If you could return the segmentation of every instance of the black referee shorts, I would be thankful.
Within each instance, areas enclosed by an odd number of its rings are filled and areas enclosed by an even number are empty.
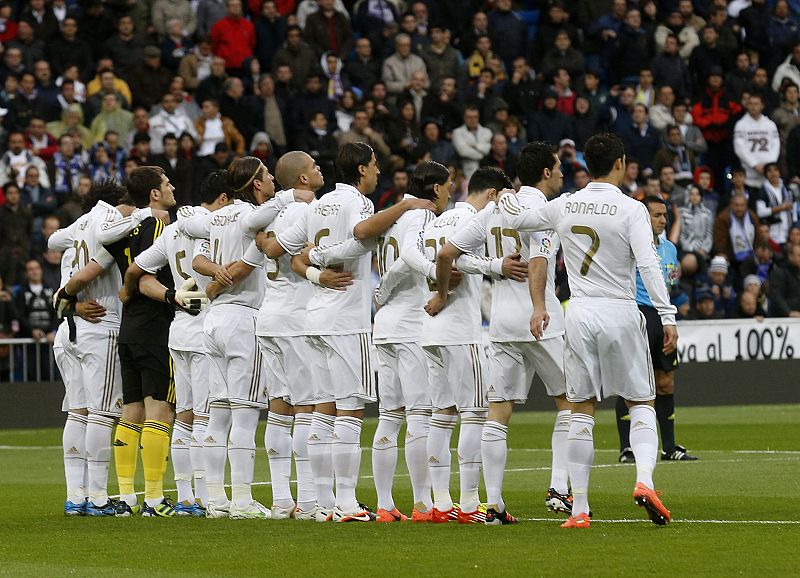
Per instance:
[[[140,343],[134,344],[120,343],[118,347],[121,366],[123,393],[123,403],[127,404],[142,401],[147,397],[175,404],[174,366],[167,346],[149,343]]]
[[[651,354],[653,369],[668,372],[675,371],[678,367],[678,363],[677,350],[668,356],[662,352],[664,337],[663,326],[659,315],[656,309],[652,307],[643,305],[638,305],[645,318],[649,345]]]

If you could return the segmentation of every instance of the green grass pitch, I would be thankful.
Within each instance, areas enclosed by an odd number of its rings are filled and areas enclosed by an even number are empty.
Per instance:
[[[174,576],[355,575],[562,575],[579,576],[708,575],[800,575],[800,481],[800,438],[796,435],[800,405],[680,409],[678,416],[678,439],[702,459],[693,463],[659,463],[654,476],[675,521],[663,529],[644,521],[646,514],[632,503],[635,467],[617,464],[617,443],[612,412],[599,412],[595,432],[596,458],[591,480],[590,502],[596,518],[589,531],[569,531],[558,528],[563,516],[546,513],[543,499],[549,480],[551,413],[518,413],[511,421],[505,495],[509,510],[523,520],[515,527],[350,524],[340,525],[290,521],[263,521],[64,518],[62,511],[64,496],[59,430],[0,430],[0,576]],[[259,430],[255,496],[265,504],[271,503],[262,425]],[[359,499],[374,506],[370,451],[363,451]],[[401,456],[394,494],[400,509],[410,514],[411,494]],[[369,447],[375,422],[369,419],[362,440]],[[457,500],[457,479],[454,474],[452,490]],[[117,491],[112,468],[110,491]]]

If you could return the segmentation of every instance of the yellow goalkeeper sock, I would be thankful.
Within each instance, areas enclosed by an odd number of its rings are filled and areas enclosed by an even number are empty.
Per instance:
[[[142,425],[120,420],[116,428],[114,440],[114,449],[115,463],[120,495],[121,499],[132,506],[137,504],[134,486],[139,447],[139,442],[142,431]]]
[[[154,420],[145,420],[141,439],[142,455],[145,483],[145,500],[149,506],[156,506],[163,498],[163,479],[166,469],[166,465],[170,444],[170,434],[171,428],[169,424]]]

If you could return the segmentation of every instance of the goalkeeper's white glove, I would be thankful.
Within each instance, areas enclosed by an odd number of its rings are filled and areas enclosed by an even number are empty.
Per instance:
[[[198,289],[196,281],[192,278],[188,278],[177,290],[169,289],[165,292],[164,300],[175,307],[182,310],[191,315],[198,315],[205,306],[208,300],[205,292]]]

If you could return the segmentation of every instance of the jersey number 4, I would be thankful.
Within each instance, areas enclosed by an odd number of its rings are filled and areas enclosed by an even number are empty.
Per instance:
[[[598,233],[591,227],[579,225],[571,226],[571,233],[578,235],[583,235],[588,236],[591,241],[591,244],[584,257],[580,271],[581,276],[586,276],[593,262],[593,258],[600,246],[600,239]]]

